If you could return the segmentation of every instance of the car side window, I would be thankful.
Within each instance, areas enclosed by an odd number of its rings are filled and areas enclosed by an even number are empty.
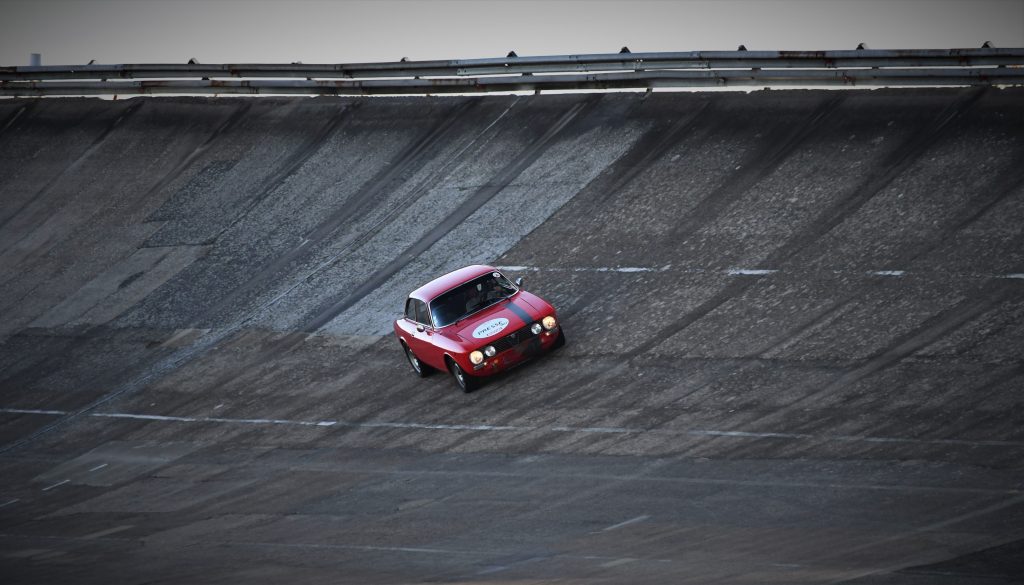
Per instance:
[[[422,301],[413,299],[415,305],[416,317],[416,321],[423,324],[428,325],[431,323],[426,303]]]
[[[415,299],[409,298],[406,303],[405,313],[405,317],[413,321],[417,321],[416,310],[416,304]]]

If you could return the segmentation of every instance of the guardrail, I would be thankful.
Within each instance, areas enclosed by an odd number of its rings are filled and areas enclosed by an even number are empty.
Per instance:
[[[919,86],[1024,85],[1024,48],[935,50],[749,51],[596,54],[437,61],[408,61],[348,64],[146,64],[0,67],[0,96],[42,96],[116,94],[274,94],[341,95],[468,93],[557,90],[581,90],[753,86]]]

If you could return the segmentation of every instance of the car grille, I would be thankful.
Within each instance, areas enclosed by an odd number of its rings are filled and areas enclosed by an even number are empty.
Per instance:
[[[527,325],[506,336],[505,336],[490,344],[494,347],[497,353],[505,351],[531,338],[536,337],[530,330],[530,325]]]

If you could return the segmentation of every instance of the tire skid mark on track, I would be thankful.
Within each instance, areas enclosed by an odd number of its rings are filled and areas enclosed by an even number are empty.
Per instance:
[[[597,207],[605,204],[614,196],[619,194],[652,164],[659,160],[684,137],[694,132],[699,124],[705,120],[705,115],[712,112],[714,100],[707,100],[694,112],[688,116],[681,117],[674,122],[648,129],[631,147],[575,195],[571,201],[590,207]],[[571,318],[602,296],[604,292],[595,290],[578,299],[566,310],[560,312],[565,320]]]
[[[1024,160],[1024,152],[1018,151],[1017,156],[1013,157],[1015,161],[993,174],[991,180],[983,185],[957,210],[951,213],[939,227],[937,231],[929,236],[929,241],[915,250],[904,253],[893,261],[893,266],[908,266],[914,261],[931,252],[948,242],[959,232],[975,222],[1024,186],[1024,166],[1017,161]]]
[[[974,397],[977,403],[983,403],[989,399],[991,394],[997,391],[999,387],[1017,378],[1024,378],[1024,364],[1018,364],[995,376],[994,378],[985,380],[978,386],[970,389],[965,395]],[[1024,387],[1023,383],[1020,387]]]
[[[741,170],[730,174],[724,183],[710,192],[682,217],[679,222],[667,235],[671,241],[683,241],[704,226],[709,225],[743,197],[753,186],[776,170],[805,141],[821,128],[823,122],[843,104],[846,95],[835,95],[824,99],[808,117],[794,127],[782,121],[763,138],[761,148],[746,157],[741,164]]]
[[[768,256],[761,266],[769,267],[780,266],[783,262],[791,259],[849,218],[902,174],[932,146],[946,135],[953,126],[986,92],[986,88],[972,89],[966,91],[940,112],[936,119],[918,131],[877,166],[883,171],[870,176],[847,197],[828,208],[808,224],[808,228],[787,241]]]
[[[212,146],[222,136],[237,124],[251,107],[251,103],[246,103],[236,108],[234,112],[211,133],[204,142],[200,144],[191,152],[181,157],[177,163],[148,189],[142,196],[137,198],[135,204],[122,213],[130,214],[132,209],[145,205],[149,198],[158,193],[179,176],[200,156]],[[14,301],[11,306],[16,305],[37,291],[38,287],[29,290]],[[46,250],[40,250],[32,256],[38,256],[43,254]],[[140,248],[150,247],[144,243]],[[167,246],[156,246],[160,248],[172,248]],[[39,286],[43,286],[47,283],[43,282]]]
[[[17,129],[25,118],[22,118],[23,115],[30,114],[40,100],[32,100],[24,103],[11,114],[7,118],[0,127],[0,137],[3,137],[8,130]]]
[[[20,377],[28,375],[33,379],[37,378],[39,369],[45,364],[66,359],[79,340],[77,336],[63,336],[49,335],[42,338],[44,342],[36,343],[32,355],[33,359],[23,360],[0,372],[0,387],[6,386],[8,387],[25,386]],[[16,338],[29,340],[38,336],[28,334],[24,330],[9,336],[6,341]],[[52,371],[46,369],[42,371]]]
[[[590,392],[589,386],[601,378],[618,373],[628,368],[632,360],[658,346],[666,340],[732,299],[752,286],[754,282],[760,281],[763,277],[753,277],[749,279],[735,280],[730,282],[720,291],[687,313],[680,319],[661,329],[642,343],[630,350],[622,352],[620,360],[601,365],[576,378],[568,384],[560,398],[554,401],[553,405],[557,406],[576,401],[582,395]]]
[[[249,214],[305,164],[336,131],[358,105],[345,103],[321,129],[293,152],[264,183],[260,191],[247,199],[247,204],[221,229],[217,233],[202,244],[213,244],[225,233],[247,218]]]
[[[129,105],[98,135],[80,155],[66,165],[60,172],[55,174],[29,199],[0,224],[0,258],[7,255],[17,245],[32,234],[35,230],[10,230],[10,234],[25,234],[16,240],[5,242],[2,237],[8,225],[17,218],[21,217],[26,210],[31,211],[21,223],[40,224],[45,222],[44,209],[33,210],[29,209],[45,199],[60,180],[70,172],[78,168],[101,147],[103,143],[121,124],[124,120],[139,110],[145,102],[141,99],[135,102]],[[18,265],[25,257],[15,257],[13,262],[10,262],[8,268],[12,268]],[[28,256],[27,252],[22,256]]]
[[[705,222],[717,217],[756,183],[776,169],[805,140],[821,127],[822,121],[839,108],[846,96],[834,96],[822,102],[810,116],[808,120],[793,130],[786,128],[778,128],[766,138],[764,149],[748,157],[742,166],[745,170],[732,176],[726,183],[715,189],[688,214],[681,225],[672,230],[671,237],[676,240],[684,238],[697,230]],[[754,281],[740,281],[729,285],[719,294],[707,301],[674,325],[673,329],[683,329],[725,303],[729,298],[747,289]],[[663,340],[660,335],[643,344],[636,350],[627,353],[626,362],[660,344]],[[601,376],[603,373],[587,373],[572,385],[581,389]],[[588,298],[574,304],[569,316],[576,314],[601,295],[595,292]],[[621,189],[627,182],[615,181],[608,193]],[[632,166],[629,180],[635,178],[643,170]],[[664,154],[664,149],[657,156],[643,159],[648,165]],[[563,402],[572,399],[572,392],[558,402]],[[670,332],[670,336],[674,334],[675,330],[667,330],[660,333]],[[766,157],[765,163],[754,164]],[[758,273],[745,276],[764,276]],[[606,193],[602,200],[608,198]]]
[[[676,402],[687,400],[712,384],[722,375],[726,373],[736,375],[746,372],[760,364],[767,354],[791,342],[807,332],[830,322],[841,314],[859,294],[848,294],[836,301],[826,309],[815,314],[807,321],[799,324],[762,347],[746,356],[746,358],[738,363],[728,360],[724,363],[714,367],[714,374],[709,376],[691,392],[679,398]]]
[[[395,190],[397,186],[406,182],[427,163],[431,148],[441,140],[458,119],[480,100],[469,100],[456,107],[422,136],[408,145],[355,193],[303,238],[302,243],[267,263],[243,284],[206,311],[206,315],[213,315],[236,302],[269,282],[271,278],[291,266],[297,261],[307,257],[345,222],[353,222],[364,216],[376,205],[384,200],[378,196],[389,188]],[[306,281],[327,265],[320,265],[311,273],[304,276],[299,282]],[[267,305],[272,305],[283,297],[287,292],[272,299]],[[376,231],[369,230],[361,238],[371,237]],[[425,191],[425,187],[415,191],[417,197]]]
[[[815,314],[808,320],[799,324],[769,343],[747,356],[751,358],[764,358],[770,353],[792,342],[811,330],[829,323],[843,313],[850,303],[860,295],[859,293],[844,295],[826,309]]]
[[[225,387],[238,380],[242,379],[247,375],[257,375],[260,368],[273,362],[273,358],[280,358],[285,356],[302,344],[307,336],[302,333],[288,333],[283,336],[265,341],[260,349],[252,352],[247,352],[245,359],[225,362],[220,373],[207,384],[199,386],[199,390],[207,390],[211,393]]]
[[[713,112],[715,101],[709,98],[694,112],[671,123],[650,128],[624,153],[577,194],[572,201],[579,205],[595,207],[606,203],[630,184],[653,164],[659,160],[682,139],[696,130],[700,123],[708,118],[704,115]],[[573,303],[571,307],[562,313],[563,322],[572,324],[572,317],[603,296],[604,292],[595,289]],[[571,385],[580,390],[592,381],[589,372]],[[555,401],[556,404],[565,402],[569,397],[563,394],[563,399]],[[530,403],[529,406],[536,407],[537,403]]]
[[[95,399],[83,406],[62,416],[58,419],[7,444],[0,447],[0,454],[18,449],[94,410],[99,407],[124,395],[143,387],[147,384],[158,379],[203,354],[220,343],[237,334],[241,329],[241,324],[235,327],[211,333],[197,340],[193,345],[160,360],[148,367],[143,373],[129,381],[122,384],[110,392]]]
[[[824,211],[814,220],[808,223],[808,228],[787,241],[779,248],[770,253],[760,266],[765,267],[781,266],[785,262],[833,229],[854,213],[887,186],[925,152],[949,127],[950,123],[965,113],[984,93],[985,89],[971,91],[945,108],[939,115],[935,123],[929,125],[910,139],[900,148],[890,156],[883,166],[887,169],[880,175],[868,178],[851,196],[843,199]],[[737,281],[748,285],[735,292],[741,292],[760,281],[760,276],[746,280]],[[693,322],[684,316],[681,322],[688,324]]]
[[[329,262],[317,267],[316,272],[339,262],[370,240],[385,224],[389,223],[404,210],[407,205],[423,196],[430,188],[436,185],[452,166],[458,163],[462,154],[490,132],[518,102],[518,97],[505,110],[456,153],[443,163],[438,170],[425,177],[410,190],[409,194],[396,201],[391,210],[386,213],[381,219],[362,234],[353,239],[344,253],[338,256],[331,258]],[[309,280],[314,274],[310,273],[302,280]],[[460,117],[468,107],[459,112]],[[409,178],[414,173],[408,173]]]
[[[233,112],[220,124],[214,130],[208,137],[191,152],[181,158],[178,163],[153,184],[139,200],[142,204],[152,196],[158,193],[178,177],[223,136],[235,128],[252,108],[252,103],[248,102],[234,108]],[[148,247],[144,243],[142,247]]]
[[[893,340],[889,346],[876,353],[863,364],[847,372],[831,383],[816,392],[808,394],[793,402],[787,404],[785,408],[792,408],[821,395],[829,394],[837,390],[851,385],[916,353],[951,332],[982,315],[1004,300],[1013,296],[1014,290],[1002,283],[994,281],[983,289],[981,298],[968,298],[925,321],[917,328]]]
[[[505,166],[491,181],[477,189],[461,206],[387,264],[375,272],[358,287],[341,300],[313,312],[306,320],[303,330],[310,332],[316,331],[381,286],[455,227],[464,221],[505,188],[543,154],[558,135],[574,120],[595,108],[600,99],[600,95],[575,104],[539,138]]]
[[[614,196],[619,194],[651,165],[659,160],[685,137],[693,133],[705,119],[705,115],[712,113],[715,101],[709,99],[705,101],[694,112],[662,125],[657,125],[649,129],[622,155],[594,179],[576,196],[581,202],[592,207],[598,207],[604,205]]]
[[[948,130],[953,122],[962,116],[986,93],[986,89],[968,89],[940,112],[935,121],[918,131],[886,159],[882,166],[885,170],[866,179],[852,194],[829,207],[808,223],[808,227],[771,252],[759,266],[770,268],[780,266],[829,232],[858,210],[902,173]],[[727,283],[724,288],[678,320],[661,329],[635,348],[622,354],[622,359],[596,368],[571,382],[567,391],[556,404],[564,404],[586,391],[586,387],[603,377],[628,367],[634,358],[653,349],[723,304],[733,297],[741,294],[764,279],[765,275],[753,275]]]
[[[993,280],[977,292],[978,296],[969,297],[926,320],[914,329],[892,340],[890,344],[877,352],[862,363],[839,373],[834,380],[820,388],[812,390],[766,414],[750,413],[754,416],[736,417],[736,424],[749,428],[767,428],[783,419],[791,411],[802,407],[818,398],[833,394],[906,359],[940,339],[986,313],[1001,302],[1013,296],[1015,291],[1004,283]],[[815,428],[808,428],[808,423],[801,426],[787,426],[797,432],[813,432]]]
[[[938,522],[915,528],[902,533],[876,539],[869,542],[835,551],[819,560],[826,561],[833,559],[849,558],[850,553],[874,549],[885,546],[890,546],[895,542],[912,538],[923,533],[931,533],[976,518],[996,513],[1024,503],[1024,495],[1019,495],[1001,500]],[[895,565],[888,567],[857,571],[842,578],[825,581],[822,585],[835,585],[876,574],[885,573],[894,573],[907,565]],[[973,579],[968,578],[968,583]]]

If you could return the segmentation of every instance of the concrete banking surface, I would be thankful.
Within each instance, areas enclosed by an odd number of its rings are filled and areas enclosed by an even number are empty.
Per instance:
[[[322,99],[0,100],[0,573],[5,583],[711,583],[1005,584],[1024,580],[1024,90],[952,89]],[[495,263],[559,307],[568,346],[463,396],[444,376],[414,379],[388,331],[407,291],[448,270],[477,262]]]

